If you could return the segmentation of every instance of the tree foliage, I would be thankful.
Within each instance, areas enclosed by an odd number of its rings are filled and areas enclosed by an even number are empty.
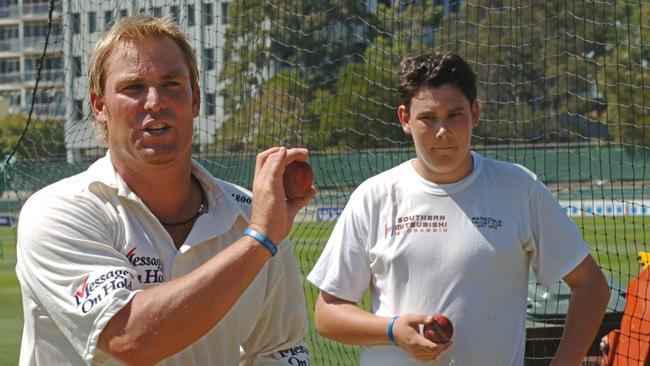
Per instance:
[[[650,26],[650,5],[639,2],[638,6],[619,7],[620,14],[616,19],[624,20],[619,23],[612,25],[612,33],[617,35],[615,46],[611,51],[602,57],[602,67],[599,74],[599,84],[604,86],[604,91],[608,104],[606,118],[610,126],[609,130],[613,140],[629,147],[641,146],[650,147]]]
[[[619,0],[611,2],[550,0],[546,1],[482,0],[463,2],[460,11],[444,14],[444,8],[430,1],[393,2],[379,1],[376,9],[369,9],[366,2],[342,2],[334,1],[308,2],[289,0],[271,2],[235,0],[228,6],[234,20],[228,25],[227,46],[232,56],[221,74],[225,87],[227,121],[220,133],[231,149],[282,143],[300,144],[317,149],[352,149],[393,147],[408,143],[396,119],[396,76],[399,60],[405,55],[434,49],[455,51],[465,56],[478,75],[478,96],[481,103],[481,123],[475,131],[476,141],[483,144],[565,142],[612,138],[626,144],[647,145],[650,140],[648,129],[648,75],[649,6]],[[268,136],[250,137],[261,131]]]
[[[599,108],[601,103],[596,97],[598,64],[596,60],[607,51],[606,45],[612,42],[613,34],[603,29],[611,22],[615,6],[606,3],[587,2],[578,7],[574,1],[554,0],[539,2],[502,1],[498,2],[480,0],[469,4],[464,12],[445,19],[440,37],[440,44],[464,54],[479,76],[479,98],[482,102],[482,125],[477,132],[488,143],[496,143],[514,140],[523,142],[566,141],[579,129],[574,116],[585,115]]]
[[[50,120],[40,120],[36,119],[31,121],[23,137],[23,133],[27,122],[25,116],[20,114],[13,115],[9,114],[0,120],[0,156],[4,156],[12,152],[14,148],[18,143],[22,135],[22,140],[16,150],[16,157],[21,158],[27,158],[33,160],[50,160],[60,158],[65,155],[65,147],[63,127],[58,121]]]

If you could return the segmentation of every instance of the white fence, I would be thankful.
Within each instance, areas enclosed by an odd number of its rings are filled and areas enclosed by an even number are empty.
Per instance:
[[[643,216],[650,215],[650,200],[636,200],[632,201],[624,200],[570,200],[560,200],[560,204],[568,216]]]

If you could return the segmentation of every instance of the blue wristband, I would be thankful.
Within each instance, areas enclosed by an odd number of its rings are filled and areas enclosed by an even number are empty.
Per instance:
[[[253,238],[270,251],[272,256],[276,255],[278,251],[277,247],[269,238],[255,230],[248,228],[243,232],[243,235],[252,237]]]
[[[388,338],[391,342],[393,345],[397,346],[393,333],[393,327],[394,323],[398,317],[399,316],[393,316],[389,321],[387,330]]]

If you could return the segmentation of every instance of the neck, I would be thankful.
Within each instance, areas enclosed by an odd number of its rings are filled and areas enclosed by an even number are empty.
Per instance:
[[[123,165],[113,163],[117,172],[129,187],[144,203],[157,218],[162,222],[174,223],[183,221],[192,216],[197,212],[202,201],[202,190],[199,182],[193,179],[191,172],[191,163],[189,159],[183,162],[161,165],[148,165],[144,167],[127,168]]]

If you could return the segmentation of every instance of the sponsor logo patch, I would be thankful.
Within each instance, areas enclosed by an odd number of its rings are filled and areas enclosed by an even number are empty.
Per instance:
[[[164,274],[162,261],[157,257],[136,254],[137,246],[129,251],[126,255],[129,261],[138,271],[138,279],[142,284],[161,283],[164,281]],[[141,269],[136,267],[144,267]]]
[[[115,291],[121,289],[132,290],[132,282],[135,278],[128,270],[116,269],[94,276],[96,274],[89,274],[84,280],[81,286],[73,293],[73,299],[77,308],[84,314],[90,311],[105,298]]]
[[[284,350],[278,352],[280,358],[284,364],[295,366],[309,366],[309,352],[306,346],[302,345],[295,347]]]
[[[385,224],[384,229],[384,238],[390,236],[392,237],[405,234],[416,233],[443,233],[448,231],[448,223],[445,215],[429,214],[416,214],[412,215],[409,215],[397,217],[394,225]]]
[[[486,228],[494,230],[499,230],[502,226],[502,220],[497,218],[479,216],[481,217],[472,217],[472,223],[478,228]]]

